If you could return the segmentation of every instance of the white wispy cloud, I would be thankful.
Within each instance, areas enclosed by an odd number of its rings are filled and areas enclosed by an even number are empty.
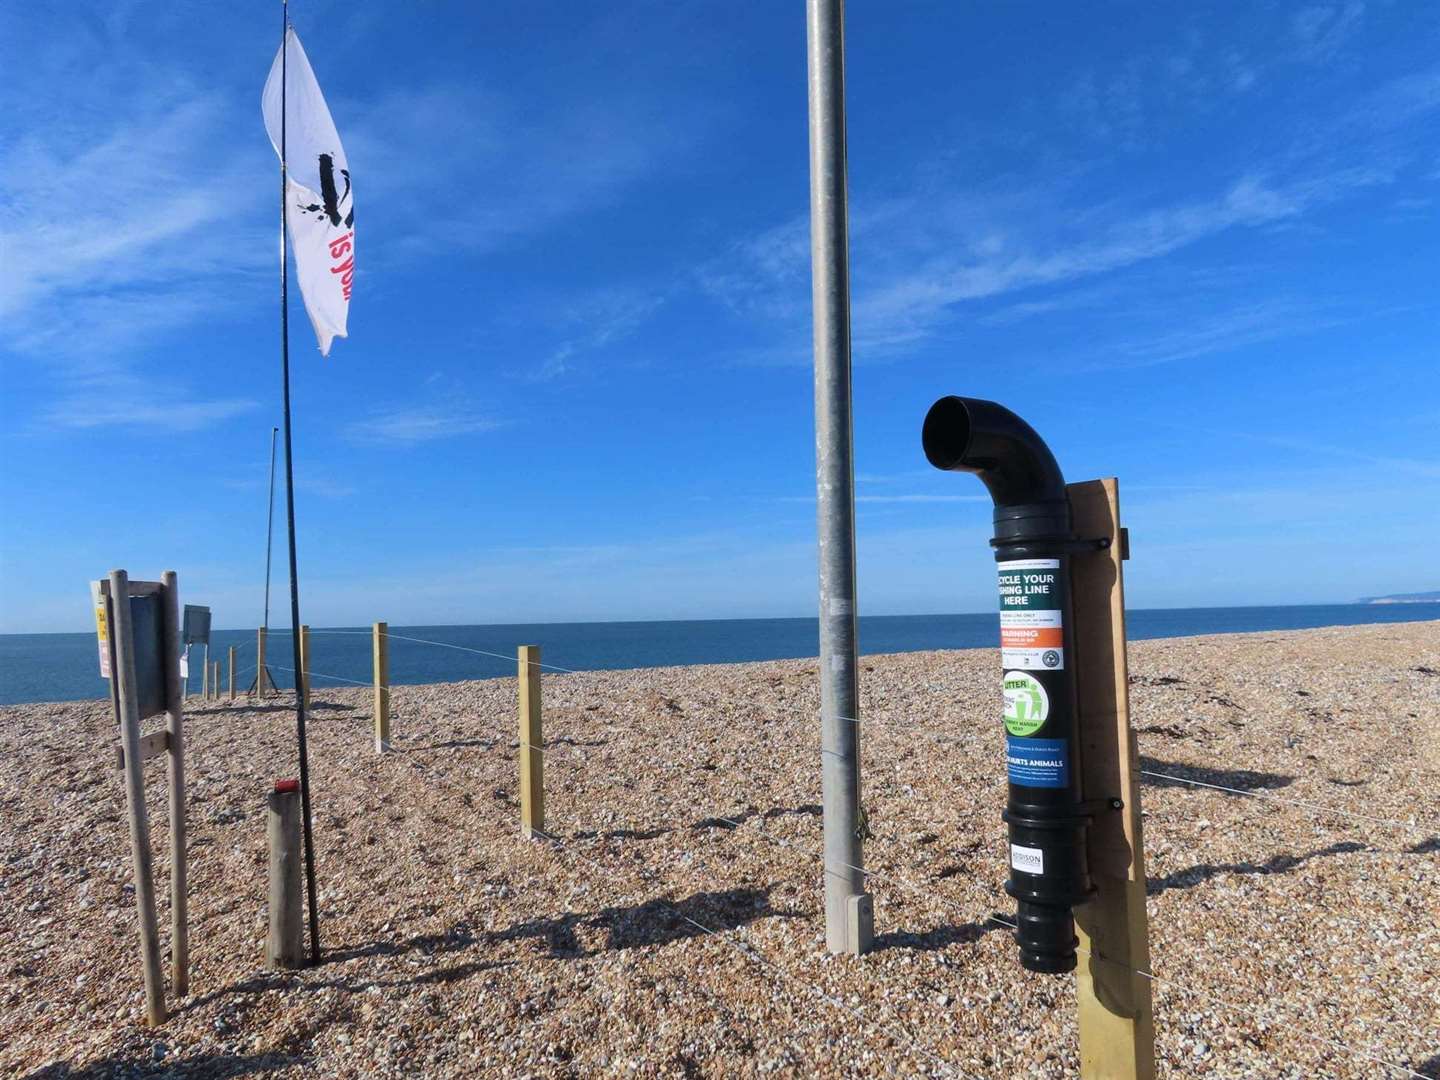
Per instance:
[[[408,445],[491,431],[502,424],[488,415],[463,407],[437,404],[398,407],[377,412],[363,419],[352,422],[344,430],[346,437],[355,442]]]
[[[354,120],[345,134],[348,158],[366,162],[365,197],[385,206],[384,216],[372,212],[372,228],[380,229],[386,259],[462,249],[473,253],[496,250],[618,201],[634,184],[686,157],[707,126],[703,117],[689,117],[690,124],[665,114],[659,103],[610,88],[581,101],[569,95],[536,100],[470,83],[389,90],[372,103],[356,102]],[[456,118],[463,118],[463,137],[456,137]]]
[[[0,159],[0,352],[49,361],[55,385],[54,419],[103,413],[107,406],[94,395],[97,377],[127,378],[153,363],[141,350],[187,331],[197,333],[268,301],[275,262],[273,155],[260,127],[256,102],[263,63],[245,86],[211,83],[176,64],[158,64],[143,25],[117,11],[103,19],[77,19],[63,35],[48,34],[41,19],[0,26],[9,36],[35,39],[24,80],[0,88],[11,136]],[[477,84],[430,84],[349,98],[344,84],[326,86],[359,181],[370,238],[364,274],[402,267],[442,251],[476,253],[502,248],[615,202],[637,183],[683,157],[708,126],[703,115],[678,119],[651,95],[609,88],[582,101],[557,91],[546,98]],[[479,430],[483,420],[420,408],[374,419],[359,435],[408,442]],[[564,371],[580,353],[614,342],[645,318],[652,306],[574,322],[543,364]],[[196,391],[183,414],[193,424],[218,421],[243,410],[241,402]],[[184,398],[183,375],[169,375],[166,389]]]
[[[1282,295],[1247,304],[1218,306],[1202,313],[1188,312],[1181,325],[1144,333],[1119,333],[1100,350],[1080,351],[1075,354],[1077,365],[1098,368],[1141,367],[1181,361],[1285,339],[1299,338],[1367,320],[1382,320],[1407,309],[1399,306],[1383,307],[1340,302],[1325,305]]]
[[[881,359],[932,335],[960,306],[1037,288],[1074,284],[1163,257],[1229,230],[1267,226],[1300,218],[1309,211],[1386,180],[1389,174],[1378,168],[1356,167],[1279,182],[1258,174],[1243,175],[1215,196],[1186,203],[1135,210],[1116,206],[1059,212],[1052,206],[1044,216],[1081,222],[1082,228],[1058,227],[1047,236],[1028,237],[1020,226],[997,230],[996,222],[1013,221],[1014,195],[1001,206],[985,194],[953,193],[946,200],[994,207],[995,217],[983,235],[971,232],[969,215],[957,215],[958,231],[945,232],[946,210],[933,198],[917,199],[912,210],[930,235],[906,252],[878,249],[894,243],[893,228],[854,228],[855,263],[884,267],[855,289],[851,327],[857,359]],[[808,246],[777,244],[776,237],[795,235],[799,225],[792,223],[755,241],[744,241],[726,254],[724,272],[702,270],[698,281],[729,307],[750,317],[773,316],[788,333],[774,355],[803,362],[808,356],[804,322],[809,315],[799,283],[808,276]],[[1049,296],[1029,311],[1034,314],[1073,301]],[[776,298],[788,288],[789,302]]]
[[[46,409],[40,418],[42,423],[51,427],[74,429],[93,429],[97,428],[143,430],[158,432],[194,432],[252,411],[258,407],[258,402],[246,398],[198,399],[182,393],[159,395],[152,391],[130,389],[125,391],[106,392],[100,391],[65,396]]]
[[[1291,17],[1289,31],[1292,47],[1297,55],[1306,60],[1320,62],[1330,60],[1359,30],[1367,6],[1359,0],[1348,0],[1344,3],[1309,5],[1295,11]]]
[[[359,489],[352,483],[336,479],[325,474],[304,469],[297,475],[295,481],[297,490],[322,498],[336,500],[346,499],[356,494]]]
[[[164,100],[117,109],[118,122],[97,121],[80,132],[59,124],[20,139],[0,162],[0,324],[8,344],[19,351],[85,350],[97,338],[105,345],[127,344],[154,329],[164,330],[227,307],[227,291],[217,284],[228,275],[273,265],[273,243],[254,233],[255,244],[241,242],[247,231],[237,224],[237,192],[254,191],[261,185],[240,183],[236,160],[212,161],[197,169],[196,147],[216,139],[229,117],[215,95],[176,102]]]
[[[893,359],[947,329],[962,311],[992,325],[1072,308],[1104,304],[1119,272],[1153,264],[1221,235],[1244,231],[1309,228],[1320,212],[1365,192],[1394,185],[1415,154],[1408,136],[1440,108],[1440,67],[1398,77],[1357,98],[1340,113],[1298,125],[1291,140],[1205,195],[1142,206],[1122,196],[1088,203],[1063,182],[937,188],[919,183],[915,195],[858,208],[852,216],[852,336],[857,362]],[[798,217],[737,242],[696,271],[697,286],[733,313],[758,325],[770,324],[766,340],[736,359],[764,363],[808,363],[808,219]],[[1178,360],[1332,324],[1336,316],[1292,297],[1255,297],[1249,304],[1226,303],[1186,334],[1183,326],[1167,340],[1159,332],[1142,350],[1116,360],[1126,363]],[[1230,283],[1216,283],[1217,294],[1234,285]]]
[[[673,290],[615,287],[576,297],[564,304],[556,319],[566,335],[540,362],[538,366],[521,371],[523,375],[538,379],[552,379],[569,372],[580,357],[623,341],[643,325],[667,302]]]
[[[297,471],[295,479],[296,490],[322,498],[339,500],[349,498],[358,492],[358,487],[354,484],[312,469],[305,468]],[[227,490],[257,494],[267,491],[269,484],[266,463],[258,460],[249,464],[253,475],[243,478],[232,475],[219,481]],[[283,479],[277,471],[277,483],[283,483]]]
[[[122,18],[101,22],[80,21],[69,34],[40,43],[28,58],[23,81],[11,84],[1,99],[15,134],[0,159],[0,351],[6,364],[41,364],[54,393],[33,418],[43,425],[73,429],[121,427],[194,432],[243,414],[257,406],[244,394],[209,394],[188,384],[179,364],[162,378],[142,379],[146,361],[137,349],[194,326],[227,319],[245,303],[245,283],[273,263],[274,246],[248,217],[262,199],[261,185],[241,182],[253,167],[266,168],[263,145],[238,149],[222,136],[236,124],[235,105],[214,88],[196,86],[180,72],[163,67],[126,40]]]

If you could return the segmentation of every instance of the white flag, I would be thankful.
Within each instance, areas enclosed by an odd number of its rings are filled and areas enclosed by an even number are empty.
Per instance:
[[[354,220],[350,170],[338,134],[307,57],[293,28],[287,29],[284,47],[287,52],[286,120],[287,214],[302,295],[323,355],[327,355],[333,338],[347,336],[346,325],[354,275]],[[278,50],[262,94],[262,110],[268,135],[278,155],[281,149],[281,89],[282,51]]]

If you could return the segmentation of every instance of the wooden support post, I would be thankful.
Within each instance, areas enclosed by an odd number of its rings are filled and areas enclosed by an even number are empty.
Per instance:
[[[1088,840],[1091,873],[1097,892],[1090,901],[1074,910],[1081,954],[1077,975],[1078,1022],[1082,1080],[1152,1080],[1156,1074],[1151,980],[1138,973],[1150,971],[1144,858],[1137,748],[1128,713],[1128,679],[1122,561],[1129,556],[1119,516],[1118,482],[1111,478],[1068,485],[1076,535],[1084,539],[1109,539],[1108,548],[1072,558],[1072,594],[1084,795],[1087,800],[1121,800],[1121,810],[1098,810]]]
[[[376,753],[383,753],[389,750],[391,737],[388,667],[388,625],[384,622],[375,622],[373,628],[374,733]]]
[[[544,833],[543,744],[541,715],[540,646],[520,646],[518,652],[518,691],[521,835],[530,840],[536,832]]]
[[[266,645],[267,631],[265,627],[257,629],[257,668],[255,688],[255,696],[263,697],[267,695]]]
[[[211,696],[211,666],[209,656],[209,647],[207,642],[204,649],[204,653],[202,661],[202,700],[209,700]]]
[[[186,793],[183,699],[179,681],[179,654],[182,648],[179,598],[176,572],[167,570],[162,575],[162,616],[167,708],[166,714],[168,795],[170,826],[171,944],[172,988],[177,997],[188,995],[188,891]],[[218,698],[218,660],[211,671],[210,690]],[[207,643],[206,654],[208,663],[209,647]]]
[[[230,646],[228,650],[228,678],[229,700],[233,702],[236,697],[236,687],[235,683],[236,673],[236,646]]]
[[[109,574],[108,624],[115,654],[112,670],[124,758],[125,785],[146,1000],[146,1021],[154,1027],[164,1023],[167,1013],[162,976],[152,869],[152,859],[142,773],[144,763],[141,750],[138,693],[128,575],[121,569]]]
[[[301,626],[301,667],[300,684],[304,708],[308,715],[310,707],[311,694],[310,657],[310,630],[307,624]]]
[[[269,924],[265,961],[268,968],[300,968],[306,963],[303,939],[301,819],[301,804],[297,780],[279,780],[268,796],[267,834],[269,847]]]

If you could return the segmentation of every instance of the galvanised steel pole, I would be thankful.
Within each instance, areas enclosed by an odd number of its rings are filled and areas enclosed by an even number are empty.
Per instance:
[[[868,950],[874,923],[862,867],[863,818],[860,797],[855,562],[844,74],[843,0],[807,0],[808,77],[811,196],[819,605],[819,642],[822,734],[822,780],[826,930],[827,948],[833,953],[859,953]]]

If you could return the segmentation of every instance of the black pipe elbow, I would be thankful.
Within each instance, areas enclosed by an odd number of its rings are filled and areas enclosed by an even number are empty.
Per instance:
[[[1025,969],[1056,974],[1074,969],[1076,960],[1073,908],[1094,892],[1088,868],[1087,834],[1091,819],[1082,794],[1078,697],[1075,679],[1069,565],[1075,547],[1068,494],[1063,476],[1049,447],[1027,423],[1001,404],[948,395],[931,406],[922,426],[922,446],[929,463],[943,470],[974,473],[986,486],[994,503],[994,550],[998,566],[1008,792],[1004,821],[1008,824],[1011,874],[1004,888],[1017,901],[1016,936]]]
[[[986,400],[947,395],[934,402],[922,425],[922,446],[928,461],[938,469],[973,473],[983,482],[995,504],[996,540],[1019,540],[1067,536],[1070,532],[1070,513],[1064,477],[1049,447],[1027,422],[1004,406]]]

